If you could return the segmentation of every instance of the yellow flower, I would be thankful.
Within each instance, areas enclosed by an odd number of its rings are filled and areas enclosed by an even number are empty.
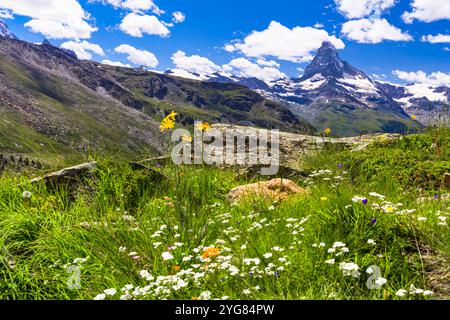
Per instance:
[[[412,115],[411,118],[413,121],[417,120],[417,116],[416,115]]]
[[[182,137],[182,141],[185,142],[192,142],[193,140],[193,138],[189,135],[183,135]]]
[[[175,122],[171,119],[169,119],[165,118],[160,124],[160,128],[161,132],[163,132],[167,130],[173,129],[174,128]]]
[[[172,111],[169,115],[164,118],[160,124],[160,128],[161,132],[163,132],[167,130],[173,129],[175,124],[175,118],[177,114],[176,112]]]
[[[323,201],[327,201],[328,199],[328,198],[324,196],[325,197],[321,197],[320,200]]]
[[[200,122],[196,125],[196,129],[200,131],[205,132],[211,129],[211,125],[209,123],[205,122]]]
[[[387,139],[386,135],[382,135],[379,137],[379,141],[383,142],[387,141]]]
[[[173,111],[166,117],[174,120],[175,120],[175,118],[177,115],[177,113]]]
[[[330,135],[332,131],[331,128],[325,128],[324,131],[325,134]]]

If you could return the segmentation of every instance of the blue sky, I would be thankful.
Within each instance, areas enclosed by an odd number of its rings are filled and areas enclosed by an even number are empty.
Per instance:
[[[249,76],[257,76],[265,80],[271,80],[283,75],[291,77],[299,76],[322,41],[331,38],[340,50],[341,57],[372,76],[388,81],[402,83],[415,81],[433,84],[447,84],[450,80],[450,0],[444,0],[276,0],[229,0],[225,1],[197,0],[35,0],[0,0],[0,15],[20,39],[38,43],[47,37],[54,45],[67,47],[78,50],[83,47],[87,58],[98,61],[118,62],[132,66],[144,64],[153,70],[177,69],[202,73],[217,71]]]

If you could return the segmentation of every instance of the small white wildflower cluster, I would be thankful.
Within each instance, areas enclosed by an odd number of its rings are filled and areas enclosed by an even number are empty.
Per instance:
[[[357,278],[360,276],[359,267],[357,264],[350,262],[342,262],[339,264],[339,268],[341,269],[344,276],[349,276]]]
[[[299,235],[303,236],[303,232],[305,231],[304,227],[302,225],[307,222],[310,216],[308,216],[299,221],[298,219],[294,218],[287,218],[286,220],[287,224],[285,225],[286,227],[293,236],[295,236]]]
[[[375,192],[371,192],[368,194],[372,197],[373,197],[377,198],[381,200],[385,200],[386,198],[386,196],[379,194]]]
[[[332,170],[324,169],[320,170],[314,171],[308,176],[311,177],[315,177],[327,175],[332,175],[333,173],[333,171]]]
[[[337,241],[339,242],[335,242],[332,247],[327,250],[328,253],[336,255],[334,256],[337,257],[349,252],[349,249],[347,248],[345,243],[341,242]]]
[[[352,198],[352,202],[356,203],[360,203],[364,201],[367,201],[367,198],[360,196],[355,196]]]
[[[99,294],[92,299],[94,300],[104,300],[109,296],[113,297],[114,296],[116,295],[117,291],[115,288],[109,288],[111,289],[106,289],[102,292],[104,293]]]
[[[448,221],[447,223],[448,218],[448,214],[449,216],[450,214],[449,212],[444,212],[440,210],[437,210],[436,213],[436,215],[438,219],[438,225],[441,226],[448,226]],[[446,208],[449,209],[450,209],[450,208]]]
[[[400,297],[404,297],[408,295],[423,295],[424,297],[433,295],[434,294],[433,291],[416,288],[414,285],[411,285],[409,289],[409,291],[405,289],[401,289],[396,292],[396,296]]]
[[[373,208],[377,209],[384,212],[385,213],[395,213],[398,211],[399,207],[402,207],[403,205],[404,204],[400,203],[395,204],[391,202],[387,201],[383,201],[383,202],[379,204],[374,202],[374,203],[371,204]]]
[[[318,178],[329,183],[331,187],[337,187],[344,179],[345,181],[345,175],[349,172],[345,171],[339,173],[339,174],[335,175],[335,173],[331,170],[327,169],[323,169],[321,170],[317,170],[312,172],[305,180],[306,184],[310,185],[314,185],[314,180]]]
[[[317,248],[322,248],[326,247],[326,243],[322,242],[318,243],[316,243],[312,244],[312,247]]]
[[[139,286],[127,285],[121,289],[121,294],[120,299],[124,300],[135,299],[144,299],[149,298],[164,299],[177,294],[182,294],[187,287],[201,289],[202,281],[208,274],[218,273],[224,279],[231,277],[241,276],[241,270],[234,264],[239,260],[235,256],[228,254],[232,250],[225,246],[226,241],[222,239],[217,239],[213,245],[205,246],[198,246],[192,250],[192,254],[184,253],[179,253],[179,259],[175,258],[173,253],[176,248],[181,247],[183,243],[176,243],[170,247],[171,250],[165,251],[161,251],[161,258],[163,262],[180,260],[183,265],[191,263],[190,267],[180,270],[181,266],[177,266],[179,271],[172,275],[157,276],[152,274],[147,270],[142,270],[138,273],[142,279],[149,283],[144,286]],[[261,261],[257,258],[243,258],[242,263],[251,267],[260,265]],[[197,299],[207,300],[211,298],[211,292],[204,291]],[[99,294],[95,299],[105,299],[114,290],[110,290]],[[121,247],[122,253],[127,251],[125,247]],[[160,243],[157,247],[163,247]]]
[[[65,269],[70,268],[68,267],[75,266],[82,267],[84,263],[88,260],[89,257],[84,257],[86,258],[75,258],[72,263],[68,263],[63,265],[62,267]]]
[[[265,276],[278,276],[280,272],[285,271],[286,267],[291,265],[287,255],[281,255],[286,250],[279,246],[275,246],[271,248],[270,252],[263,254],[263,258],[265,259],[267,264],[265,268],[261,268],[261,260],[258,258],[243,258],[244,268],[247,272],[240,273],[242,277],[246,277],[250,276],[256,278],[262,278]],[[268,261],[272,261],[268,263]]]
[[[268,221],[268,218],[264,218],[257,221],[253,222],[251,226],[248,230],[249,231],[261,230],[261,229],[270,227],[271,226],[276,224],[281,219],[273,219],[272,221]]]
[[[400,210],[396,212],[396,214],[401,215],[409,215],[415,212],[417,210],[415,209],[402,209],[404,210]]]
[[[336,243],[335,241],[331,247],[327,249],[327,253],[332,255],[332,259],[330,256],[325,262],[327,264],[332,265],[336,263],[336,258],[341,256],[349,252],[349,250],[346,245],[345,243],[338,241]],[[313,247],[318,248],[326,248],[326,244],[323,242],[319,243],[316,243],[312,245]]]

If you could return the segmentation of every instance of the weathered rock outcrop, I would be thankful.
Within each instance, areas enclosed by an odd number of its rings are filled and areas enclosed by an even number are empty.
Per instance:
[[[281,201],[286,199],[294,195],[308,195],[308,191],[300,187],[294,182],[290,180],[277,178],[269,181],[265,181],[252,184],[245,185],[237,187],[231,190],[228,195],[229,202],[236,203],[244,200],[248,200],[253,198],[259,198],[261,197],[276,201]]]

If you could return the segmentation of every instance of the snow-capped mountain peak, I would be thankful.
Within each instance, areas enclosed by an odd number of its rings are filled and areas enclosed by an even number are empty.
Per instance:
[[[305,80],[312,77],[317,74],[320,74],[324,77],[343,78],[346,76],[360,76],[367,77],[364,73],[354,68],[346,62],[342,61],[340,58],[336,48],[329,42],[323,42],[322,46],[319,48],[315,57],[311,63],[305,70],[302,80]]]
[[[419,121],[425,124],[433,123],[438,117],[450,117],[448,104],[450,101],[450,86],[436,86],[425,84],[416,83],[405,85],[399,85],[380,81],[375,84],[390,96],[410,115],[416,116]]]
[[[439,88],[420,85],[399,86],[374,81],[366,74],[340,58],[338,51],[330,42],[323,42],[312,62],[305,69],[303,76],[299,78],[281,79],[267,83],[259,79],[242,77],[223,72],[206,75],[195,74],[184,70],[172,70],[167,73],[181,77],[210,82],[237,83],[248,87],[268,98],[283,104],[289,108],[293,113],[317,125],[323,125],[324,119],[333,118],[340,119],[333,123],[334,129],[344,134],[354,134],[361,127],[369,127],[373,130],[390,131],[395,131],[405,127],[409,120],[409,115],[414,114],[424,124],[429,123],[421,114],[430,114],[430,101],[450,101],[450,88],[444,87]],[[423,111],[425,104],[428,110]]]

